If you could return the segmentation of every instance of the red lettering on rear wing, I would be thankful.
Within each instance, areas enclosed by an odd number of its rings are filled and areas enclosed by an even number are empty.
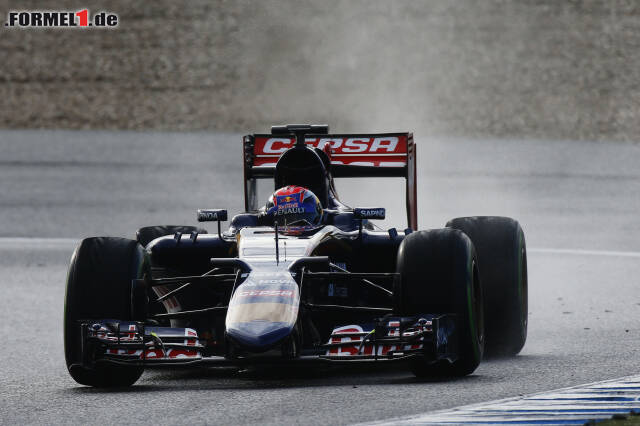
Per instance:
[[[417,229],[415,146],[412,133],[386,133],[384,134],[346,134],[324,135],[308,135],[304,138],[306,144],[324,151],[329,155],[331,163],[331,173],[333,177],[406,177],[407,213],[409,225],[412,229]],[[276,162],[284,152],[295,145],[295,137],[291,135],[254,134],[243,137],[245,184],[245,207],[248,212],[256,209],[255,190],[255,179],[274,177]]]
[[[345,165],[375,167],[407,167],[407,149],[409,134],[386,134],[384,135],[327,135],[315,137],[309,136],[305,137],[305,144],[323,150],[329,149],[331,163],[335,165]],[[293,146],[295,142],[294,137],[279,137],[272,135],[255,135],[253,150],[253,167],[274,167],[280,155]]]

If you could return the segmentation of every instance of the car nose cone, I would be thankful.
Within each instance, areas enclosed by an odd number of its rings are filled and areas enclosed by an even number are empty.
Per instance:
[[[240,284],[232,296],[229,303],[225,322],[227,335],[233,343],[251,351],[263,352],[291,334],[297,321],[300,297],[298,286],[289,273],[284,271],[252,271],[244,283]]]
[[[292,330],[292,325],[287,322],[273,322],[258,320],[253,320],[255,321],[235,323],[227,328],[227,333],[230,338],[243,346],[255,349],[267,348],[275,344],[289,335]]]

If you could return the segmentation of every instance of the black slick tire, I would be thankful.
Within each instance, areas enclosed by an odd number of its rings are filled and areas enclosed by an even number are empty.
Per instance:
[[[463,233],[453,229],[446,228],[410,233],[403,241],[399,247],[396,270],[401,276],[394,289],[394,311],[396,315],[409,316],[419,314],[439,314],[452,313],[458,315],[458,326],[459,356],[454,362],[430,363],[420,358],[413,360],[410,368],[416,376],[463,376],[472,373],[477,367],[482,359],[484,347],[484,330],[482,293],[477,273],[477,265],[474,247],[470,239]]]
[[[79,320],[94,319],[132,320],[135,316],[133,311],[137,301],[132,300],[132,280],[142,278],[148,267],[143,247],[136,241],[122,238],[96,237],[84,239],[75,251],[71,259],[66,286],[64,317],[64,341],[66,365],[72,378],[80,384],[97,387],[129,386],[136,382],[143,372],[142,367],[121,366],[98,364],[90,368],[83,365],[81,344],[82,340]]]
[[[524,233],[519,223],[512,218],[491,216],[478,216],[474,217],[461,217],[449,221],[446,226],[463,231],[473,242],[478,256],[480,279],[483,289],[486,318],[486,351],[488,356],[513,356],[519,353],[526,342],[528,318],[528,284],[526,247]]]

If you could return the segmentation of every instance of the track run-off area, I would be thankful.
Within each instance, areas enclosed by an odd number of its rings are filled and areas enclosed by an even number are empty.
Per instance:
[[[349,424],[401,418],[635,375],[640,373],[640,150],[638,143],[564,141],[431,139],[417,135],[419,228],[441,227],[452,217],[471,215],[506,215],[520,220],[527,239],[529,280],[529,335],[522,353],[514,358],[485,360],[473,375],[455,380],[421,380],[394,366],[358,368],[183,369],[146,372],[134,388],[103,390],[78,386],[65,371],[62,337],[64,286],[69,258],[77,242],[84,236],[109,235],[133,238],[138,227],[155,224],[194,224],[196,208],[227,208],[230,214],[242,211],[241,134],[204,133],[4,131],[0,133],[0,320],[2,326],[0,408],[2,424],[116,423],[275,424]],[[350,206],[387,207],[388,218],[380,227],[405,227],[403,181],[394,180],[337,180],[336,185],[342,200]],[[272,187],[264,182],[265,197]]]

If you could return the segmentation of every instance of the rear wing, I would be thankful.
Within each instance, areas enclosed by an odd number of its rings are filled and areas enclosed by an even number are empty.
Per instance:
[[[385,133],[381,134],[304,134],[305,144],[323,150],[329,157],[331,164],[330,174],[333,178],[354,177],[404,177],[406,181],[406,202],[408,227],[417,230],[416,154],[416,150],[412,133]],[[296,145],[296,136],[292,134],[254,134],[244,136],[243,143],[245,210],[250,211],[257,211],[256,186],[256,179],[274,178],[276,162],[284,152]]]

